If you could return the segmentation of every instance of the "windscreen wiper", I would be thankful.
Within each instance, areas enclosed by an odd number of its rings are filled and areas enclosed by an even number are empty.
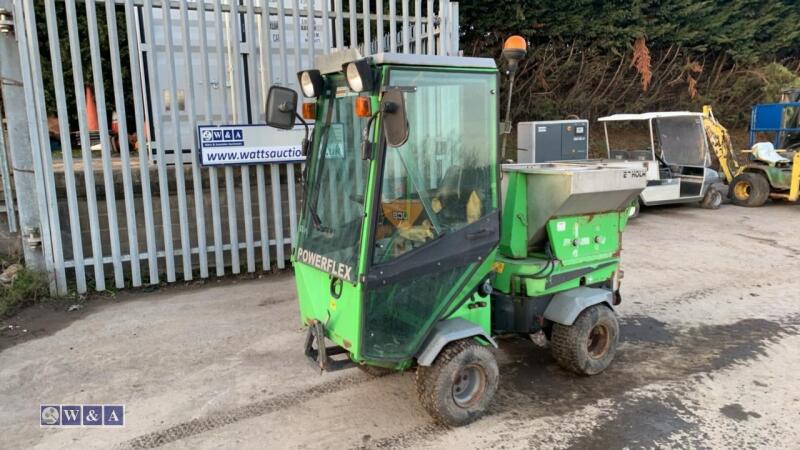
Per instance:
[[[309,209],[310,214],[313,228],[319,231],[327,233],[331,233],[333,230],[328,227],[324,226],[314,206],[310,204]]]
[[[318,162],[319,166],[316,170],[316,176],[315,181],[317,182],[308,205],[309,211],[311,215],[312,225],[316,230],[324,232],[331,232],[332,230],[324,225],[317,211],[316,207],[318,203],[321,180],[319,180],[320,175],[324,169],[326,159],[325,154],[327,150],[328,137],[331,126],[333,109],[333,104],[335,100],[335,90],[331,89],[330,97],[328,103],[328,107],[326,113],[326,117],[320,137],[320,144],[318,148]]]

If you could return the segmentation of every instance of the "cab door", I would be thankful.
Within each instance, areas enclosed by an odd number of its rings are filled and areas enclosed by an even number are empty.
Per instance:
[[[409,127],[409,139],[403,146],[396,148],[383,147],[378,160],[378,172],[367,271],[364,281],[365,289],[362,352],[367,359],[401,361],[412,357],[433,325],[448,306],[464,297],[465,282],[476,275],[477,269],[499,242],[499,223],[497,189],[497,71],[443,71],[397,68],[389,71],[390,85],[414,88],[404,90]]]

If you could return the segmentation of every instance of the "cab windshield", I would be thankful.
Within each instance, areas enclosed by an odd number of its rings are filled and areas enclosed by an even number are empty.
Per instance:
[[[661,118],[654,121],[656,134],[657,150],[668,164],[702,167],[705,163],[707,150],[706,143],[706,138],[701,116],[677,116]]]
[[[328,88],[317,101],[317,121],[315,125],[313,146],[308,158],[307,178],[302,218],[298,232],[297,259],[348,281],[355,282],[364,210],[365,187],[368,176],[368,160],[362,160],[360,153],[361,132],[368,120],[354,115],[355,98],[359,95],[346,88],[343,77],[336,76],[328,78]]]

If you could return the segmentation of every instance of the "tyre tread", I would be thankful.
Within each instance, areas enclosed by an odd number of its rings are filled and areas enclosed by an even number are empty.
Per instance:
[[[469,350],[479,353],[485,352],[484,357],[493,361],[494,357],[490,350],[474,341],[473,337],[449,343],[438,355],[431,366],[421,366],[417,368],[415,381],[418,396],[421,404],[428,413],[439,423],[450,426],[464,425],[477,419],[482,414],[476,414],[463,421],[456,421],[443,409],[443,405],[438,402],[443,386],[437,384],[444,370],[448,369],[450,363],[463,352]]]
[[[722,193],[717,189],[713,187],[709,187],[708,190],[701,203],[701,206],[706,209],[710,209],[714,210],[718,209],[721,205],[722,201]]]
[[[731,196],[734,203],[740,206],[751,207],[760,207],[766,202],[769,197],[770,191],[770,187],[769,182],[764,175],[759,173],[745,172],[734,178],[731,184]],[[734,188],[740,181],[745,181],[750,184],[751,188],[750,196],[746,199],[740,199],[736,197]]]
[[[578,331],[576,325],[568,326],[554,322],[553,327],[551,346],[552,355],[563,368],[580,374],[580,369],[577,354],[574,350],[578,344]]]
[[[551,342],[551,348],[552,356],[561,367],[580,375],[592,375],[600,372],[613,360],[619,336],[619,326],[613,311],[605,305],[600,304],[589,307],[581,312],[571,326],[554,323]],[[593,363],[582,356],[578,349],[585,344],[585,340],[594,324],[609,313],[614,329],[614,338],[608,351],[610,355],[604,367],[592,367]]]
[[[460,340],[448,344],[437,356],[434,361],[430,366],[419,366],[416,372],[416,382],[417,392],[421,403],[426,410],[437,420],[441,421],[442,413],[439,409],[436,400],[436,389],[435,382],[438,378],[441,372],[447,365],[451,361],[461,352],[468,348],[470,344],[467,340]]]

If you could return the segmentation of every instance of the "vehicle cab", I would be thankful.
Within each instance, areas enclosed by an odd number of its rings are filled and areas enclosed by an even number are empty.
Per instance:
[[[324,335],[357,362],[396,367],[410,364],[439,317],[473,300],[468,292],[491,271],[490,257],[499,242],[497,165],[498,117],[498,72],[493,59],[382,53],[363,58],[353,51],[317,57],[316,69],[298,74],[305,99],[302,109],[307,120],[314,123],[304,171],[303,207],[293,257],[303,324],[324,328]],[[295,126],[293,91],[274,87],[267,108],[270,125]],[[488,308],[486,313],[475,310],[473,323],[480,323],[486,335],[490,334]]]

